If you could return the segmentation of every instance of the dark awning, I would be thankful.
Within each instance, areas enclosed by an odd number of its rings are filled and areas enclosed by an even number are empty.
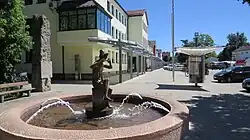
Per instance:
[[[74,0],[72,1],[63,1],[62,3],[58,8],[59,11],[69,10],[71,9],[86,8],[97,7],[96,3],[92,0]]]

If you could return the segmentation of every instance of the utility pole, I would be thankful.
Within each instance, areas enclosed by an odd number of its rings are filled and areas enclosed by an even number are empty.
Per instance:
[[[174,30],[175,32],[174,27],[174,0],[172,0],[172,15],[171,13],[172,21],[172,63],[173,69],[172,70],[173,82],[175,82],[175,65],[174,67],[175,59],[174,61],[175,58],[174,56],[175,54],[174,55],[175,51],[174,43],[175,45],[174,38]]]

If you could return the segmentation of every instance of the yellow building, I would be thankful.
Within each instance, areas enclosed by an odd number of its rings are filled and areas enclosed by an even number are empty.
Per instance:
[[[92,36],[97,37],[112,38],[126,40],[132,40],[141,43],[144,48],[149,49],[148,44],[143,44],[148,38],[143,34],[139,34],[143,40],[138,40],[138,34],[136,37],[132,36],[133,33],[140,32],[147,30],[143,21],[147,19],[146,13],[142,14],[141,22],[130,22],[130,18],[133,21],[134,16],[129,16],[127,11],[115,0],[87,0],[69,1],[37,0],[25,0],[25,7],[24,12],[27,17],[27,22],[35,14],[45,15],[50,22],[51,32],[51,45],[52,51],[53,73],[53,79],[72,79],[87,80],[91,79],[91,72],[90,66],[98,57],[100,49],[103,49],[104,51],[109,53],[109,57],[112,62],[113,69],[109,70],[105,70],[105,72],[114,75],[118,73],[119,66],[119,61],[122,61],[122,68],[123,72],[127,72],[130,66],[128,59],[128,52],[124,50],[122,52],[122,60],[119,60],[118,49],[108,44],[89,42],[87,38]],[[20,71],[26,71],[31,74],[31,60],[30,53],[32,50],[29,52],[24,52],[22,59],[22,63],[16,67]],[[138,53],[134,53],[133,55],[135,59],[140,58],[140,67],[143,60],[145,61],[143,54]],[[138,67],[136,71],[142,72],[144,69]],[[130,31],[129,28],[133,28],[135,25],[137,30]],[[138,24],[142,24],[142,26],[138,26]],[[128,37],[130,33],[132,37]]]

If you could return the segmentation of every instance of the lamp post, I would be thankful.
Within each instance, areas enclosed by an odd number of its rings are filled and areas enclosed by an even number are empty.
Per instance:
[[[173,69],[172,69],[173,83],[175,80],[175,72],[174,67],[175,69],[174,65],[175,61],[174,59],[174,55],[175,51],[173,50],[175,50],[174,43],[175,45],[174,38],[174,0],[172,0],[172,14],[171,15],[172,19],[171,17],[172,21],[172,63]]]
[[[195,39],[195,47],[198,47],[198,39],[199,33],[197,32],[194,33]]]

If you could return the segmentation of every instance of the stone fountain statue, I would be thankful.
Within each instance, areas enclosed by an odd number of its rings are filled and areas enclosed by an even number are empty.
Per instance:
[[[94,62],[90,67],[92,70],[92,82],[93,86],[92,91],[92,106],[87,108],[86,110],[86,114],[88,118],[94,118],[103,117],[109,115],[113,113],[113,109],[109,103],[109,102],[113,100],[110,98],[112,91],[113,90],[109,88],[109,81],[108,79],[104,79],[103,74],[103,68],[112,69],[112,64],[110,60],[109,58],[108,60],[108,53],[106,53],[102,50],[100,50],[99,59]],[[110,65],[106,65],[105,63],[106,62]]]

